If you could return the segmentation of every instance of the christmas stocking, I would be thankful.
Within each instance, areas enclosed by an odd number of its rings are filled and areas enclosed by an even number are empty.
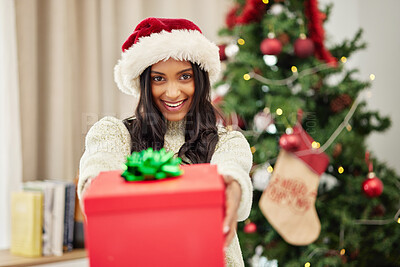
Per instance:
[[[262,195],[259,204],[260,209],[269,222],[285,241],[293,245],[306,245],[311,243],[317,239],[319,235],[321,227],[320,222],[315,207],[315,203],[319,181],[319,177],[325,170],[329,162],[328,156],[317,149],[312,149],[312,144],[313,140],[302,128],[300,123],[294,129],[293,134],[282,136],[280,140],[281,149],[269,183]]]

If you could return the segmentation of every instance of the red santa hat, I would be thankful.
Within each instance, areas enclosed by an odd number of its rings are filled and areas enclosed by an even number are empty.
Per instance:
[[[138,24],[134,31],[125,42],[122,47],[122,51],[121,58],[116,65],[114,69],[114,78],[120,90],[125,93],[130,95],[139,96],[140,92],[140,75],[146,68],[162,60],[167,60],[170,58],[187,61],[198,64],[202,69],[208,72],[211,83],[216,81],[220,70],[219,48],[205,37],[202,33],[199,27],[189,20],[183,19],[151,18],[147,18]]]

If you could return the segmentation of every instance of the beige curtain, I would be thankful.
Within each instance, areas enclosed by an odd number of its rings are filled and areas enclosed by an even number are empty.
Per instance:
[[[207,0],[201,1],[185,0],[24,0],[15,0],[18,50],[23,162],[23,180],[50,179],[72,180],[75,176],[84,147],[84,138],[90,127],[103,116],[110,115],[122,118],[132,115],[137,100],[119,92],[113,80],[113,68],[119,57],[121,45],[141,20],[149,16],[189,18],[199,25],[205,35],[213,41],[218,42],[217,31],[223,25],[225,15],[231,3],[227,0]]]

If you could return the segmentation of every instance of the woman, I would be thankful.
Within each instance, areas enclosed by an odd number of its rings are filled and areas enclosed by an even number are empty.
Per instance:
[[[217,126],[215,111],[210,101],[210,82],[215,81],[220,69],[218,47],[205,38],[200,29],[193,23],[184,19],[167,19],[149,18],[142,21],[135,29],[133,33],[122,46],[123,54],[115,68],[115,80],[120,90],[131,95],[140,96],[134,117],[121,121],[112,117],[103,118],[92,127],[86,136],[86,150],[81,159],[78,195],[80,199],[100,171],[121,169],[129,154],[151,147],[157,150],[164,147],[167,151],[172,151],[187,164],[206,163],[216,164],[219,172],[224,178],[226,186],[226,214],[223,224],[223,230],[225,234],[226,262],[228,266],[243,266],[243,261],[236,233],[237,222],[247,218],[251,209],[252,189],[249,173],[252,163],[252,156],[248,143],[241,133]]]

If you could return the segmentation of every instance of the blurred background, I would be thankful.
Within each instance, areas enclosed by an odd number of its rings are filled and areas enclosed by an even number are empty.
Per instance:
[[[0,141],[2,145],[0,186],[1,190],[0,223],[0,249],[9,246],[9,219],[8,200],[10,191],[17,188],[22,181],[50,179],[72,180],[76,177],[80,158],[83,152],[85,135],[92,125],[101,118],[108,115],[124,118],[133,114],[136,100],[119,92],[113,78],[113,68],[120,56],[122,44],[141,20],[147,17],[181,17],[194,21],[208,38],[218,44],[224,42],[224,38],[218,36],[218,31],[225,26],[225,16],[234,3],[229,0],[206,0],[202,1],[186,0],[98,0],[1,0],[0,31],[1,124]],[[372,73],[376,77],[371,86],[372,97],[367,100],[369,107],[391,117],[392,127],[384,133],[372,134],[368,140],[368,144],[374,154],[399,173],[400,169],[397,153],[400,149],[400,113],[397,101],[400,97],[398,79],[400,36],[399,32],[400,18],[397,13],[400,8],[400,2],[395,0],[377,1],[335,1],[329,18],[325,25],[327,47],[351,38],[361,27],[364,31],[363,39],[369,46],[348,59],[347,66],[361,70],[355,75],[362,80],[368,79]],[[333,1],[320,0],[319,5],[323,6]]]

